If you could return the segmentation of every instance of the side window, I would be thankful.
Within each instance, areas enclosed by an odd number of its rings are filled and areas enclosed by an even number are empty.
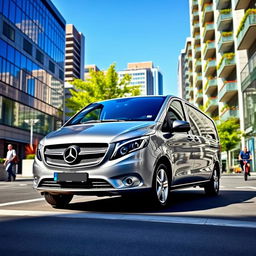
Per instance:
[[[212,121],[208,118],[202,114],[201,114],[204,121],[204,124],[205,128],[203,133],[201,134],[206,137],[207,136],[211,137],[213,139],[217,139],[217,133],[215,127],[213,123],[213,121]]]
[[[100,118],[101,108],[96,108],[86,114],[81,120],[80,123],[84,123],[89,121],[92,120],[99,120]]]
[[[191,131],[193,135],[201,136],[200,135],[200,130],[198,125],[199,123],[199,116],[198,118],[196,110],[192,107],[186,104],[188,116],[189,116],[189,120],[191,128]]]
[[[168,116],[172,121],[179,120],[183,120],[184,122],[185,118],[185,117],[183,109],[181,102],[177,100],[173,100],[168,110]]]

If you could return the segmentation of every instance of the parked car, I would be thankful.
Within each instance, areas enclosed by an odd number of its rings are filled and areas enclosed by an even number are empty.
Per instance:
[[[47,202],[55,207],[64,207],[69,203],[74,195],[126,195],[130,193],[143,193],[146,197],[151,197],[153,202],[162,207],[167,205],[171,190],[191,186],[199,186],[204,187],[206,193],[210,195],[217,195],[219,191],[220,167],[220,160],[219,139],[215,125],[211,118],[192,105],[182,99],[172,96],[143,96],[108,100],[90,104],[75,115],[58,130],[50,133],[40,142],[33,167],[34,179],[34,188],[43,194]]]

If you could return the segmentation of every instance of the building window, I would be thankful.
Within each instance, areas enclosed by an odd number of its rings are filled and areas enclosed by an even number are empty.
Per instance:
[[[32,45],[29,41],[24,38],[23,41],[23,50],[25,50],[28,54],[32,55]]]
[[[61,70],[59,70],[59,79],[64,80],[64,72]]]
[[[42,52],[37,49],[36,52],[36,60],[40,62],[42,64],[44,64],[44,56]]]
[[[55,73],[55,66],[53,62],[49,60],[49,70],[53,73]]]
[[[10,25],[5,22],[3,22],[3,34],[8,38],[13,41],[15,41],[15,31]]]

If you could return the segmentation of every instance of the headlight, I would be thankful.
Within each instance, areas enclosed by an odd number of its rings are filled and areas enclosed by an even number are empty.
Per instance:
[[[130,153],[141,149],[147,146],[149,141],[149,137],[147,136],[143,137],[130,140],[128,140],[117,143],[113,154],[111,158],[111,160],[119,158],[126,155]]]
[[[42,161],[41,150],[43,148],[43,144],[40,142],[37,148],[36,152],[36,156],[38,160]]]

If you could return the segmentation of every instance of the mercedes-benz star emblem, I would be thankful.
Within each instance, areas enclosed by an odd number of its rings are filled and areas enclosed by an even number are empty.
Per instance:
[[[66,163],[70,164],[74,163],[77,159],[78,155],[78,151],[77,147],[73,146],[68,147],[64,152],[64,155],[63,156]]]

